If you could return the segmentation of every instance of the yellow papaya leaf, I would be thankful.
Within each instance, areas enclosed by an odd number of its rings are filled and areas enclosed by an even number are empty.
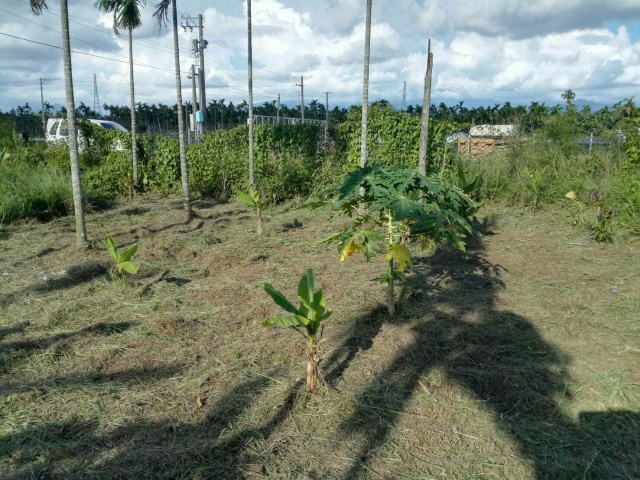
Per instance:
[[[577,197],[574,191],[570,191],[564,196],[567,198],[571,200],[577,200]]]
[[[342,252],[340,261],[343,262],[348,258],[355,254],[360,252],[361,250],[361,244],[357,244],[352,241]]]
[[[407,268],[411,270],[413,269],[411,254],[409,250],[406,246],[399,244],[395,244],[388,247],[388,252],[386,256],[387,261],[395,260],[398,264],[398,270],[401,274]]]

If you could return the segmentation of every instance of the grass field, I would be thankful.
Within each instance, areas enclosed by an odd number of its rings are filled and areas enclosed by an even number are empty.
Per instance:
[[[199,216],[184,224],[179,201],[145,198],[87,217],[93,249],[75,249],[73,219],[67,216],[42,225],[32,220],[0,229],[0,478],[426,479],[640,479],[640,243],[601,245],[569,226],[562,211],[554,209],[532,213],[494,205],[485,206],[478,221],[484,237],[472,241],[466,254],[440,247],[433,255],[416,250],[415,269],[400,291],[401,314],[389,322],[384,305],[384,286],[376,281],[385,261],[379,257],[368,263],[357,256],[341,264],[335,250],[314,246],[314,241],[336,228],[312,213],[282,207],[265,213],[264,236],[256,236],[254,213],[235,203],[194,202]],[[334,314],[325,327],[322,368],[327,394],[308,395],[303,388],[306,354],[302,336],[291,330],[261,328],[260,321],[279,310],[261,288],[267,281],[291,297],[305,268],[313,268]],[[110,280],[104,237],[112,234],[120,245],[139,242],[140,273],[126,282]]]

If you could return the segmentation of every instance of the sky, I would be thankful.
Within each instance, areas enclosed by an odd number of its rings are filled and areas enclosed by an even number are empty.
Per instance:
[[[559,95],[568,88],[574,90],[577,99],[596,105],[612,104],[640,93],[640,2],[630,0],[373,0],[369,100],[385,98],[400,108],[404,81],[407,85],[407,104],[421,103],[429,40],[431,39],[434,62],[432,103],[455,104],[463,100],[469,106],[500,103],[527,104],[534,100],[552,105],[563,102]],[[252,0],[255,104],[275,100],[280,93],[282,102],[292,106],[299,103],[298,77],[304,77],[306,103],[314,99],[324,102],[328,90],[330,107],[362,103],[365,0]],[[52,104],[65,105],[62,50],[16,38],[20,38],[61,47],[59,1],[49,0],[49,9],[40,16],[32,16],[27,0],[1,0],[0,5],[0,109],[4,111],[28,101],[35,111],[40,109],[39,78],[49,78],[44,84],[44,99]],[[112,15],[99,13],[93,6],[95,0],[69,0],[71,48],[81,53],[72,53],[75,99],[93,107],[93,74],[97,77],[100,104],[129,104],[128,43],[125,31],[120,39],[112,33]],[[247,41],[246,0],[177,0],[179,15],[202,15],[208,47],[205,51],[207,98],[237,102],[247,99]],[[176,102],[172,25],[159,30],[152,16],[155,0],[150,0],[143,13],[143,25],[133,33],[137,102],[172,104]],[[191,99],[191,81],[185,76],[194,59],[189,56],[189,42],[197,33],[179,28],[180,62],[184,101]]]

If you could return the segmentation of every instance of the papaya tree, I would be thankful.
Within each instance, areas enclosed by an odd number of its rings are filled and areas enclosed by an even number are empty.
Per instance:
[[[294,328],[303,334],[307,340],[308,357],[307,368],[307,388],[309,392],[316,393],[321,390],[318,384],[319,340],[322,335],[322,322],[332,314],[331,310],[326,308],[325,300],[322,291],[315,291],[313,270],[309,269],[302,277],[298,286],[297,295],[301,305],[297,309],[282,293],[274,289],[270,283],[264,283],[264,289],[277,305],[291,315],[274,316],[269,318],[261,324],[265,327],[275,326]]]
[[[413,239],[425,248],[428,244],[447,243],[459,250],[465,250],[464,238],[474,233],[468,217],[477,211],[480,205],[471,199],[468,192],[441,176],[426,176],[406,166],[375,166],[359,169],[347,174],[340,183],[327,188],[321,195],[321,199],[308,202],[305,207],[329,209],[335,215],[345,215],[353,220],[340,231],[321,239],[319,243],[336,243],[342,262],[356,253],[363,253],[367,261],[384,249],[387,266],[379,281],[387,284],[386,300],[389,316],[395,315],[394,282],[404,278],[404,273],[413,269],[412,257],[408,245]]]

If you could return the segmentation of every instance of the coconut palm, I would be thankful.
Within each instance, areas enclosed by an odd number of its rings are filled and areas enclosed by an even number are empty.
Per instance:
[[[566,101],[567,105],[567,106],[571,106],[574,99],[575,99],[576,95],[571,89],[567,90],[561,94],[561,98],[562,98]]]
[[[176,0],[162,0],[155,5],[156,9],[153,15],[157,20],[159,29],[166,25],[168,21],[169,9],[171,7],[173,31],[174,51],[176,83],[177,108],[180,154],[181,178],[183,197],[183,209],[189,218],[191,215],[191,210],[188,177],[188,168],[186,156],[185,137],[185,129],[183,109],[180,69],[179,47],[178,40],[178,24]]]
[[[124,29],[128,31],[129,43],[129,63],[130,85],[131,121],[132,154],[133,172],[133,183],[136,188],[138,185],[138,171],[136,125],[136,110],[134,86],[132,34],[133,29],[138,28],[141,24],[140,8],[146,6],[146,0],[97,0],[93,6],[106,13],[113,13],[113,29],[116,36],[120,36],[120,29]]]
[[[371,23],[371,18],[372,0],[367,0],[365,30],[365,40],[364,63],[363,86],[362,115],[361,146],[361,156],[360,167],[364,168],[366,165],[368,160],[367,139],[368,132],[367,128],[368,118],[368,97],[369,75],[370,53]]]
[[[68,128],[68,143],[70,155],[73,200],[76,228],[76,241],[79,246],[84,246],[87,242],[86,228],[84,214],[84,205],[82,185],[78,157],[76,118],[76,113],[74,97],[70,45],[68,10],[68,0],[60,0],[60,11],[62,38],[62,45],[65,82],[67,124]],[[47,8],[46,0],[30,0],[31,11],[38,16]]]
[[[253,86],[252,63],[252,31],[251,8],[251,0],[247,0],[247,15],[248,49],[248,93],[249,97],[248,112],[249,116],[248,120],[249,126],[249,182],[251,187],[255,188],[254,157],[254,143],[253,108]]]

